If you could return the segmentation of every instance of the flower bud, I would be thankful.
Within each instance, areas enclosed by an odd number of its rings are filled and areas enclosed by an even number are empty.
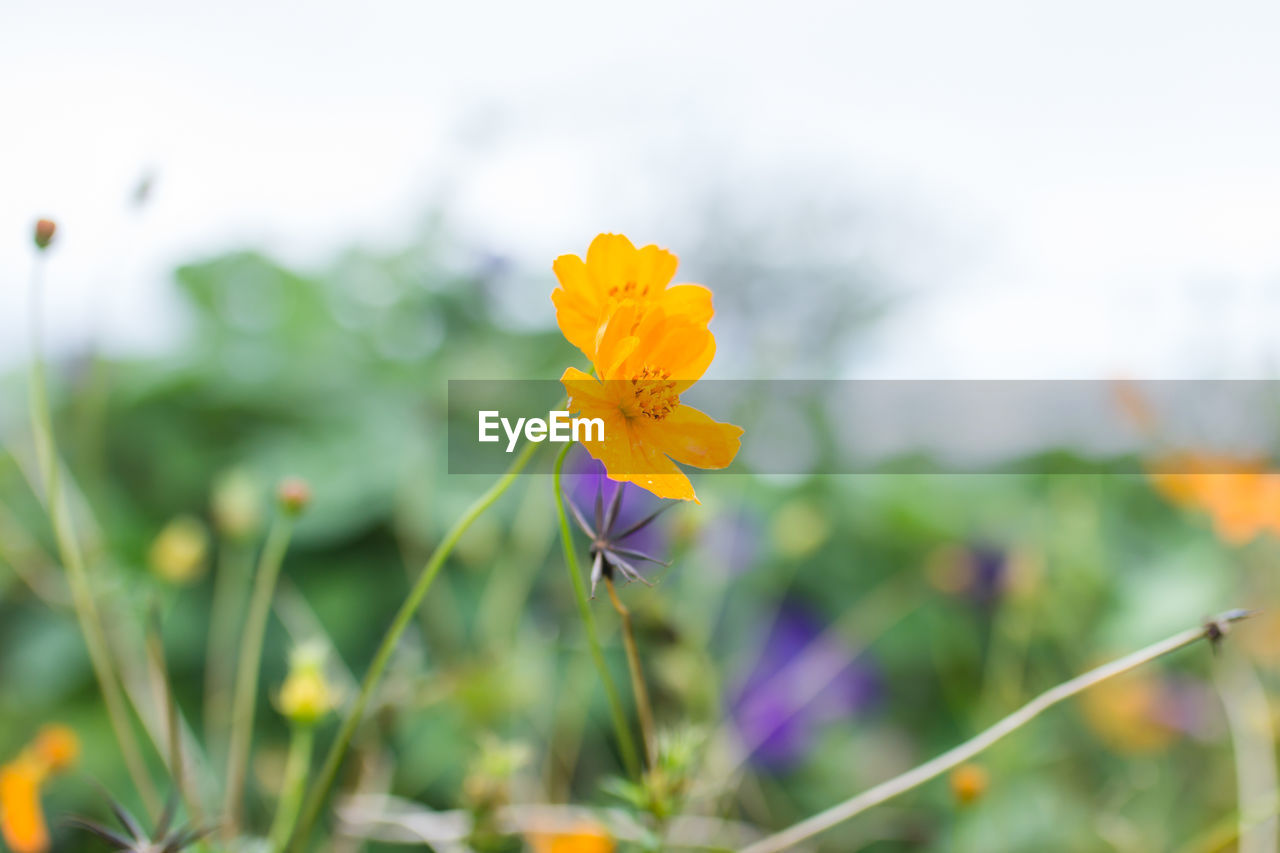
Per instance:
[[[34,232],[34,242],[38,249],[43,250],[47,249],[52,242],[56,231],[56,223],[49,219],[41,218],[35,223]]]
[[[951,774],[949,778],[950,784],[953,794],[958,802],[963,805],[971,804],[983,796],[989,786],[989,775],[986,769],[980,765],[971,763],[959,766]]]
[[[324,673],[324,651],[322,647],[309,644],[295,649],[291,656],[289,672],[279,694],[278,707],[282,714],[294,724],[306,726],[314,725],[326,716],[337,704],[336,692],[329,684]]]
[[[307,507],[311,499],[311,490],[309,484],[304,480],[298,477],[288,477],[280,482],[277,491],[277,498],[282,509],[287,513],[294,516],[301,514]]]
[[[233,470],[220,476],[214,485],[211,497],[211,513],[216,531],[229,539],[241,541],[252,538],[260,529],[262,521],[262,508],[259,490],[252,476],[244,470]]]
[[[208,547],[208,534],[204,524],[193,516],[181,516],[170,521],[153,542],[149,552],[149,563],[153,572],[166,581],[177,584],[185,584],[197,580],[205,572]]]

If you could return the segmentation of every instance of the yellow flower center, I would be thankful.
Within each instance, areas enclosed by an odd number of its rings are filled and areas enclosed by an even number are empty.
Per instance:
[[[676,389],[676,382],[670,378],[670,371],[645,365],[638,376],[630,380],[632,400],[636,409],[645,416],[654,420],[663,420],[679,405],[680,399]]]

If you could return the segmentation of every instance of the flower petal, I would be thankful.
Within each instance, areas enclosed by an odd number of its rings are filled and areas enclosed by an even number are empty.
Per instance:
[[[610,287],[621,287],[629,281],[634,281],[636,274],[637,250],[628,238],[619,234],[600,234],[592,242],[588,249],[586,264],[588,273],[598,293],[605,294]]]
[[[583,446],[592,457],[604,464],[607,476],[614,481],[634,483],[662,498],[688,500],[697,500],[692,484],[684,473],[665,455],[654,447],[646,445],[636,430],[636,420],[625,418],[615,409],[611,411],[592,412],[590,416],[599,416],[605,419],[605,440],[601,442],[582,442]]]
[[[707,325],[713,317],[712,292],[706,287],[695,284],[677,284],[666,289],[659,298],[658,305],[667,315],[684,317],[696,325]]]
[[[708,332],[704,337],[701,351],[696,353],[691,350],[683,362],[671,368],[671,375],[676,378],[676,393],[682,393],[694,384],[703,376],[713,360],[716,352],[715,338]]]
[[[661,421],[638,421],[637,428],[641,440],[680,463],[704,469],[721,469],[729,466],[740,449],[742,428],[731,424],[717,422],[699,410],[682,404]]]
[[[652,298],[658,297],[670,282],[674,276],[678,261],[675,255],[655,245],[647,245],[639,250],[636,259],[636,282],[642,294]]]
[[[575,255],[562,255],[553,263],[553,270],[560,284],[552,293],[552,300],[557,312],[557,322],[562,332],[568,340],[590,358],[594,355],[594,342],[599,324],[604,295],[596,288],[588,274],[585,262]]]
[[[599,329],[599,311],[590,307],[587,301],[576,296],[562,288],[558,288],[552,292],[552,301],[555,306],[557,323],[563,335],[589,359],[593,359],[595,355],[595,343]]]
[[[626,306],[619,309],[600,326],[595,341],[595,354],[594,363],[600,376],[605,379],[628,378],[639,365],[629,363],[628,359],[641,347],[643,341],[633,332],[646,318],[635,306]]]
[[[566,830],[546,829],[535,829],[526,834],[526,840],[534,853],[614,853],[616,845],[605,829],[585,821]]]
[[[615,409],[611,411],[603,410],[592,411],[584,408],[583,416],[602,417],[605,421],[604,440],[580,442],[588,454],[603,464],[610,479],[621,481],[628,475],[640,469],[641,463],[637,462],[634,453],[634,441],[628,420]]]
[[[679,382],[677,390],[682,391],[691,385],[703,375],[716,354],[714,336],[706,327],[691,323],[683,318],[672,318],[658,310],[647,315],[638,326],[635,334],[640,340],[637,348],[643,355],[644,363],[666,370],[670,376]]]
[[[670,459],[656,448],[647,445],[641,441],[637,441],[633,446],[640,463],[638,472],[619,478],[648,490],[660,498],[668,499],[689,500],[699,503],[692,484],[687,475]]]
[[[614,395],[616,387],[615,383],[603,382],[576,368],[570,367],[565,369],[560,380],[570,399],[569,411],[587,413],[588,411],[607,410],[617,411],[617,401]]]
[[[43,775],[40,768],[32,763],[20,759],[0,769],[0,832],[9,848],[16,853],[43,853],[49,849],[49,835],[40,802],[40,785]]]
[[[560,285],[567,293],[586,300],[597,307],[601,301],[599,292],[594,289],[588,273],[586,264],[579,256],[567,254],[558,257],[553,263],[553,270]]]
[[[65,725],[53,723],[42,726],[32,746],[34,751],[52,772],[64,771],[76,762],[80,752],[80,742],[74,731]]]

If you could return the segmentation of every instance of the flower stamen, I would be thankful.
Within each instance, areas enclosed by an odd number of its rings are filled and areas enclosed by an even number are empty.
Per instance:
[[[672,380],[668,370],[645,365],[641,370],[639,376],[631,380],[633,401],[639,412],[651,419],[660,421],[666,418],[680,404],[680,397],[676,390],[676,382]]]

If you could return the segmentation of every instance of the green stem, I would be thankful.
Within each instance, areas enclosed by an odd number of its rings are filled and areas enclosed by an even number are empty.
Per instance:
[[[447,533],[429,559],[418,579],[392,621],[376,653],[355,700],[346,714],[338,733],[304,802],[301,815],[289,849],[295,851],[303,850],[336,777],[359,723],[399,641],[447,558],[470,525],[492,505],[510,486],[535,453],[539,444],[528,443],[505,474],[470,506]]]
[[[617,593],[612,579],[605,577],[605,584],[610,600],[619,616],[633,694],[640,726],[647,764],[651,771],[657,766],[657,743],[654,717],[636,641],[630,612]]]
[[[163,721],[166,739],[165,756],[170,776],[190,815],[198,823],[204,820],[196,798],[190,789],[182,748],[182,725],[165,656],[162,633],[162,618],[158,609],[153,612],[144,640],[150,664],[154,695],[159,719]]]
[[[568,452],[573,445],[567,444],[556,460],[554,472],[554,489],[565,561],[571,580],[579,613],[594,663],[605,690],[621,754],[628,773],[635,778],[640,778],[640,769],[635,743],[626,718],[617,688],[610,674],[597,633],[585,583],[578,562],[565,509],[561,485],[562,468]]]
[[[32,361],[30,381],[30,415],[38,466],[45,486],[46,511],[52,526],[60,559],[66,570],[74,609],[103,698],[107,713],[128,772],[147,809],[154,814],[159,807],[159,799],[129,720],[127,708],[109,648],[105,632],[70,511],[62,491],[61,468],[49,403],[41,345],[41,313],[40,258],[33,268],[31,295],[31,315]]]
[[[281,796],[269,836],[271,853],[283,853],[297,819],[310,768],[314,735],[312,725],[294,725],[285,771],[285,776]]]
[[[234,674],[232,650],[242,627],[247,585],[252,566],[252,551],[246,544],[225,538],[221,542],[210,615],[204,693],[204,726],[207,749],[220,762],[226,760],[227,724],[230,719]]]
[[[279,515],[273,523],[257,569],[253,592],[240,647],[233,700],[229,746],[224,831],[227,838],[234,837],[238,829],[241,805],[252,738],[262,648],[275,587],[293,529],[293,518],[286,512]]]

